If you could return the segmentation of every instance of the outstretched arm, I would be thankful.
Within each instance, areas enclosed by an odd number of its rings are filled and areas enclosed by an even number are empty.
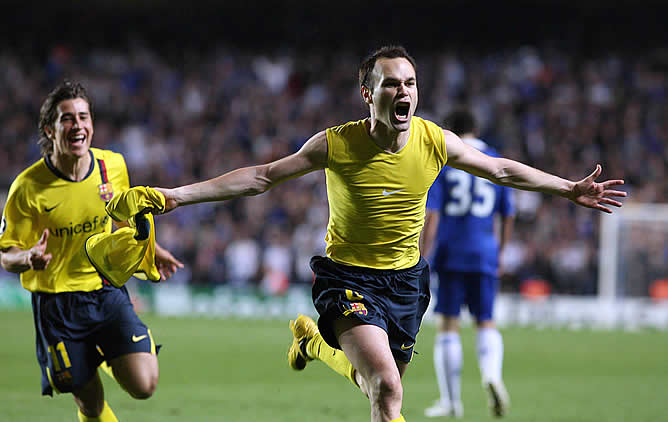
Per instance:
[[[525,190],[536,191],[561,196],[570,200],[579,205],[609,213],[613,212],[606,205],[621,207],[622,203],[612,198],[626,196],[626,192],[611,189],[612,187],[624,184],[624,180],[609,180],[599,183],[594,181],[602,172],[600,164],[588,177],[576,182],[564,179],[510,159],[491,157],[464,143],[452,132],[444,131],[448,160],[448,165],[487,179],[497,184]]]
[[[205,202],[223,201],[242,196],[248,196],[261,194],[277,184],[313,171],[325,168],[327,163],[327,147],[326,132],[322,131],[310,138],[298,152],[267,164],[237,169],[212,179],[197,183],[171,189],[155,188],[160,192],[164,194],[166,199],[166,212],[179,206]]]

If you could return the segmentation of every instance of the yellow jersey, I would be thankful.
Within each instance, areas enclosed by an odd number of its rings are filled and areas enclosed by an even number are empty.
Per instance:
[[[371,139],[363,120],[353,122],[327,129],[328,159],[325,171],[330,215],[326,235],[326,253],[329,258],[340,264],[379,269],[405,269],[417,264],[420,258],[419,237],[424,223],[427,192],[447,160],[443,130],[434,123],[414,116],[411,121],[409,138],[405,146],[397,153],[389,153],[379,148]]]
[[[16,247],[26,250],[34,246],[45,229],[49,230],[46,252],[53,255],[47,269],[39,271],[27,270],[20,275],[22,286],[32,292],[54,293],[76,291],[93,291],[102,287],[102,278],[88,260],[84,248],[85,239],[96,233],[111,232],[112,223],[104,208],[114,194],[129,189],[129,179],[123,155],[109,151],[91,148],[90,153],[92,160],[89,172],[83,180],[76,182],[69,180],[53,166],[48,158],[43,158],[17,176],[11,186],[3,213],[0,234],[0,248]]]

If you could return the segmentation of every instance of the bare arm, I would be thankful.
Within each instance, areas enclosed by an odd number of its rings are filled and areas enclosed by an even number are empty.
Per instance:
[[[624,180],[608,180],[597,184],[595,180],[601,173],[600,165],[587,177],[577,182],[570,181],[534,168],[513,160],[489,156],[466,144],[454,134],[444,130],[446,147],[448,158],[448,165],[468,172],[474,175],[485,178],[497,184],[525,190],[536,191],[561,196],[570,200],[579,205],[610,213],[612,211],[604,205],[620,206],[623,204],[609,197],[626,197],[626,192],[609,189],[612,187],[623,184]]]
[[[52,254],[45,254],[49,234],[48,229],[45,229],[39,241],[30,250],[23,250],[17,247],[11,247],[0,251],[0,265],[7,271],[15,273],[21,273],[28,270],[42,270],[47,267],[52,257]]]
[[[440,214],[438,211],[426,209],[425,222],[420,239],[420,251],[422,256],[427,257],[431,255],[437,232],[437,230],[440,220]]]
[[[205,202],[223,201],[242,196],[248,196],[261,194],[276,185],[287,180],[298,177],[313,171],[325,168],[327,164],[327,147],[326,132],[322,131],[310,138],[298,152],[267,164],[237,169],[212,179],[197,183],[171,189],[156,188],[166,196],[166,212],[179,206]]]

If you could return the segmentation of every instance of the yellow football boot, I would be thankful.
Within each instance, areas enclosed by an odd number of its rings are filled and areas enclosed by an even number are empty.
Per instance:
[[[288,353],[288,364],[295,370],[303,370],[308,362],[314,360],[307,355],[306,346],[311,339],[319,333],[317,325],[310,317],[302,315],[298,315],[297,319],[290,321],[289,326],[293,335],[293,341]]]

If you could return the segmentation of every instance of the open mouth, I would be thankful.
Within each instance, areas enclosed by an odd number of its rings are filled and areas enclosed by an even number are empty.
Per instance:
[[[69,143],[73,145],[81,145],[85,143],[86,137],[86,136],[82,134],[80,135],[73,136],[69,138]]]
[[[408,118],[410,110],[410,103],[408,102],[400,102],[395,105],[395,118],[400,121],[406,121]]]

